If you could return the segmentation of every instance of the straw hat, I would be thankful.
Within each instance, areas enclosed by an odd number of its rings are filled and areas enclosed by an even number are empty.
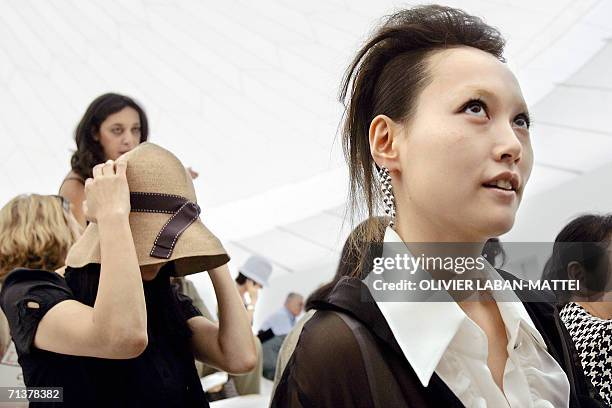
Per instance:
[[[170,152],[152,143],[143,143],[136,148],[120,157],[117,161],[127,161],[127,178],[131,199],[131,210],[129,221],[140,266],[174,261],[176,275],[180,276],[209,270],[227,263],[229,258],[221,243],[204,225],[199,217],[200,209],[196,202],[196,195],[191,178],[180,161]],[[90,223],[81,237],[70,250],[66,260],[67,265],[74,268],[82,267],[91,263],[100,263],[100,250],[98,230],[96,223]]]

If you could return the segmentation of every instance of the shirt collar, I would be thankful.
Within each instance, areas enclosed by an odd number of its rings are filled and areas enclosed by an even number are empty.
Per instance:
[[[283,306],[283,309],[285,313],[288,317],[289,318],[291,323],[294,323],[296,318],[286,306]]]
[[[423,386],[427,386],[439,362],[463,323],[468,317],[455,302],[388,302],[376,301],[377,305],[384,317],[398,344]],[[510,335],[508,342],[509,347],[514,347],[518,337],[519,327],[522,327],[534,337],[536,341],[546,348],[545,342],[533,323],[525,308],[516,295],[512,294],[516,298],[509,302],[498,302],[498,306],[506,327]],[[399,235],[389,226],[385,232],[384,243],[403,242]],[[503,279],[494,268],[485,262],[487,273],[491,279]],[[407,247],[406,251],[410,253]],[[383,249],[383,258],[385,253]]]
[[[546,343],[540,333],[535,326],[525,307],[518,297],[514,292],[510,293],[504,290],[504,301],[498,301],[497,304],[503,320],[509,334],[508,344],[509,349],[517,344],[519,331],[519,328],[521,328],[534,338],[535,341],[546,350],[547,348]],[[503,279],[499,274],[496,269],[491,266],[487,262],[489,278],[502,280]],[[494,292],[492,297],[496,298]]]

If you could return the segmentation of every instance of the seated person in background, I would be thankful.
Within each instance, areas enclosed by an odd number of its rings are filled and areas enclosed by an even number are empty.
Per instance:
[[[66,200],[59,196],[49,196],[33,194],[17,196],[7,203],[0,211],[0,289],[7,274],[16,268],[42,269],[52,271],[63,267],[68,250],[81,234],[81,227],[74,217],[70,210],[70,203]],[[10,343],[10,336],[8,323],[4,314],[0,310],[0,358]]]
[[[304,305],[304,300],[302,295],[292,292],[287,295],[284,306],[265,320],[261,327],[259,336],[262,343],[266,340],[275,336],[285,335],[289,333],[295,324],[297,315],[298,316],[302,313]]]
[[[263,364],[263,377],[274,380],[276,364],[282,343],[295,324],[297,316],[302,313],[304,305],[304,298],[299,294],[293,292],[288,294],[284,306],[266,320],[262,325],[258,335],[262,345],[264,359]]]

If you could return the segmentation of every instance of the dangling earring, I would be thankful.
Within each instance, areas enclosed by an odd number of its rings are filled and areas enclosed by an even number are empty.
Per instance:
[[[381,188],[383,196],[383,201],[385,209],[386,214],[391,218],[389,225],[391,227],[393,227],[396,214],[395,207],[395,202],[393,193],[392,189],[391,178],[389,170],[385,167],[379,167],[378,172],[381,184]]]

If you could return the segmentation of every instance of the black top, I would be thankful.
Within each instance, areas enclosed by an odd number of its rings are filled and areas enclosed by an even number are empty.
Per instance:
[[[325,299],[313,301],[313,305],[317,312],[304,326],[298,342],[277,386],[271,402],[270,408],[304,408],[308,407],[327,408],[341,407],[346,408],[388,408],[463,407],[463,405],[435,372],[427,387],[423,386],[403,353],[385,319],[364,283],[360,279],[344,277],[336,285],[332,291]],[[594,397],[572,356],[574,351],[568,334],[560,324],[556,308],[545,300],[549,297],[542,294],[540,303],[523,303],[531,318],[547,344],[548,350],[568,375],[571,387],[570,408],[603,407],[602,403]],[[517,279],[503,271],[498,272],[506,279]],[[517,293],[520,300],[524,294]]]
[[[36,348],[33,343],[38,324],[47,311],[62,300],[73,299],[93,307],[97,292],[100,270],[99,264],[77,269],[66,268],[65,278],[54,272],[25,269],[17,269],[8,275],[0,293],[0,304],[7,317],[22,369],[26,385],[30,387],[63,387],[63,404],[43,403],[31,403],[30,407],[49,407],[53,406],[72,407],[209,407],[195,367],[190,341],[191,331],[185,321],[201,314],[188,297],[178,292],[176,287],[170,284],[169,265],[160,270],[154,281],[143,281],[147,312],[148,346],[140,356],[132,359],[116,360],[74,356],[55,353]],[[38,303],[40,308],[29,308],[25,305],[30,301]]]

